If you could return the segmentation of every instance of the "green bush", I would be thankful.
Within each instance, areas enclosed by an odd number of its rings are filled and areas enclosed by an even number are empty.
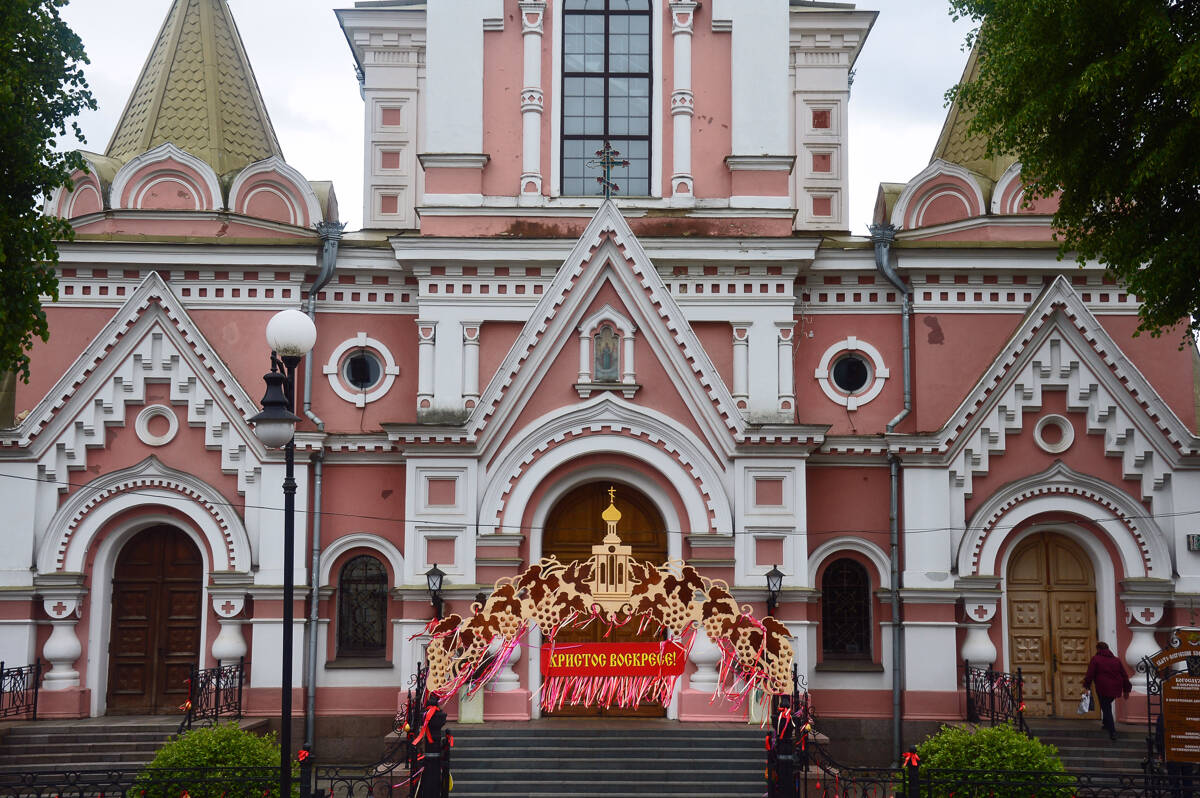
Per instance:
[[[244,730],[234,721],[207,727],[198,727],[171,738],[160,750],[135,781],[130,794],[132,798],[179,798],[184,793],[193,798],[279,798],[279,776],[280,748],[275,732],[260,736]],[[292,796],[299,796],[298,782],[293,781]],[[298,776],[298,765],[292,762],[293,779]]]
[[[943,726],[938,733],[929,737],[917,747],[922,785],[922,794],[929,796],[974,793],[983,787],[991,797],[1018,796],[1022,798],[1070,795],[1073,779],[1067,774],[1055,747],[1025,735],[1009,724],[992,727]]]

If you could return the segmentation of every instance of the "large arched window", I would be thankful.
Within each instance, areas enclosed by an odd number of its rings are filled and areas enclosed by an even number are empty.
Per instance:
[[[871,660],[871,588],[869,576],[864,566],[850,558],[838,558],[824,570],[821,583],[822,620],[822,649],[825,660]]]
[[[651,57],[651,0],[565,0],[563,15],[562,194],[567,196],[602,195],[603,188],[596,180],[601,170],[586,166],[607,141],[630,166],[615,168],[612,179],[620,186],[620,196],[648,196],[650,192],[650,140],[652,88]]]
[[[341,569],[338,582],[338,657],[385,657],[387,637],[387,573],[378,559],[368,555],[361,555],[350,560]]]

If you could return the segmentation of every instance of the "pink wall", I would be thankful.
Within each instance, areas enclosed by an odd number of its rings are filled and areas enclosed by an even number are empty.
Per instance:
[[[872,542],[886,550],[889,534],[890,473],[885,464],[879,467],[857,466],[831,466],[810,464],[806,469],[808,537],[810,551],[829,541],[849,535]]]
[[[1134,337],[1138,321],[1133,315],[1103,315],[1098,319],[1123,352],[1152,384],[1161,397],[1187,427],[1194,431],[1197,427],[1196,401],[1194,396],[1195,360],[1193,356],[1194,343],[1181,324],[1157,338],[1145,333]]]
[[[48,304],[44,308],[50,333],[49,340],[45,342],[35,336],[29,353],[30,361],[30,376],[28,384],[16,381],[16,413],[31,410],[40,402],[71,365],[94,339],[102,327],[110,321],[116,312],[110,308],[66,308]]]
[[[367,532],[388,539],[399,551],[404,552],[405,468],[402,464],[365,465],[361,464],[341,464],[333,461],[326,464],[324,471],[322,546],[327,547],[339,537],[354,532]]]
[[[524,325],[519,322],[490,321],[484,323],[480,332],[479,371],[479,384],[481,391],[489,384],[518,337]]]
[[[490,196],[513,196],[518,193],[522,163],[522,133],[521,90],[524,85],[522,24],[518,0],[504,0],[504,30],[484,32],[483,148],[492,158],[483,169],[482,194]],[[548,89],[553,72],[543,66],[544,123],[549,116],[551,107]],[[543,185],[548,184],[549,172],[543,172]],[[544,51],[552,40],[548,37],[543,39]],[[548,134],[543,137],[543,144],[550,142]],[[552,15],[549,9],[545,15],[547,22]],[[427,193],[438,193],[427,185]]]
[[[730,324],[723,322],[693,322],[691,326],[728,390],[732,388],[733,361],[732,328]]]
[[[731,34],[712,32],[711,4],[702,4],[696,9],[693,42],[693,89],[696,93],[692,143],[692,169],[695,185],[695,193],[698,198],[713,198],[730,197],[732,189],[731,173],[723,160],[732,152],[732,83]],[[670,118],[668,113],[664,134],[670,136]]]

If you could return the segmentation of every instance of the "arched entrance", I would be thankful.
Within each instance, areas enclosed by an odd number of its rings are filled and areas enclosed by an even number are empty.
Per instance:
[[[601,516],[611,500],[608,491],[613,482],[605,481],[581,485],[560,498],[548,515],[544,527],[542,556],[554,555],[562,563],[590,558],[593,547],[601,542],[607,532]],[[621,514],[619,531],[622,542],[632,547],[633,558],[659,564],[667,559],[667,538],[661,515],[655,506],[644,494],[628,486],[617,485],[613,502]],[[557,636],[556,644],[610,642],[657,641],[658,630],[648,630],[639,635],[635,623],[610,630],[599,623],[593,623],[582,629],[563,629]],[[645,704],[635,709],[630,709],[565,706],[552,714],[564,716],[615,716],[662,717],[666,710],[658,704]]]
[[[186,699],[189,668],[199,662],[203,566],[201,553],[185,533],[171,526],[157,525],[139,532],[122,547],[114,569],[107,705],[109,714],[163,714],[175,712]]]
[[[1022,668],[1027,715],[1036,716],[1074,716],[1083,680],[1097,637],[1097,612],[1094,568],[1091,561],[1079,546],[1064,535],[1052,533],[1038,533],[1020,541],[1009,560],[1006,584],[1011,669]]]

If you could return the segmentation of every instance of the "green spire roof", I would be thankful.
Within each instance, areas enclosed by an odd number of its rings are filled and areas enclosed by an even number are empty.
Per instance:
[[[174,0],[106,150],[107,156],[126,161],[167,141],[210,164],[219,175],[239,170],[247,164],[282,154],[249,61],[226,0]]]
[[[969,134],[967,128],[974,114],[963,109],[956,98],[949,110],[931,160],[941,159],[964,167],[996,182],[1017,159],[1009,155],[986,158],[986,140],[982,137]],[[978,78],[978,45],[970,54],[960,83],[970,83]]]

